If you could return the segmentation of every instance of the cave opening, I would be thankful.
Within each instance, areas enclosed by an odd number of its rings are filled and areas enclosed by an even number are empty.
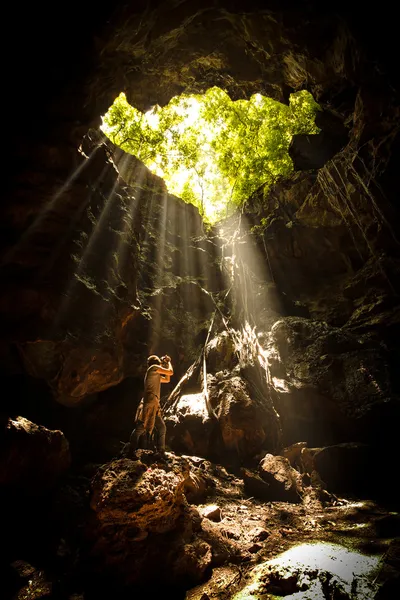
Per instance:
[[[234,210],[241,207],[255,191],[262,187],[265,195],[277,179],[289,175],[293,170],[293,163],[288,152],[293,136],[317,134],[320,130],[315,123],[315,115],[320,108],[308,91],[304,90],[291,93],[287,105],[257,93],[246,100],[231,100],[227,92],[214,85],[203,94],[183,94],[172,98],[166,106],[155,105],[144,113],[129,104],[123,92],[118,96],[102,119],[101,129],[114,144],[143,161],[150,170],[164,179],[169,192],[196,206],[206,224],[211,225],[231,215]]]

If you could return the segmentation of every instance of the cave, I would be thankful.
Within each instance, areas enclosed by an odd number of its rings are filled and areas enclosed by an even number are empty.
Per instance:
[[[101,4],[71,2],[67,5],[8,7],[15,48],[4,47],[8,102],[3,121],[4,159],[0,230],[1,339],[0,482],[2,509],[1,596],[11,600],[50,598],[56,600],[168,596],[188,600],[241,598],[394,599],[400,594],[400,515],[395,480],[399,415],[399,207],[396,176],[399,153],[399,78],[396,60],[396,21],[384,2],[376,6],[266,0],[142,0]],[[143,113],[182,94],[203,94],[215,86],[225,91],[231,100],[248,100],[256,93],[288,105],[292,93],[309,92],[318,104],[317,134],[294,134],[289,145],[293,172],[253,191],[239,209],[209,226],[196,206],[169,192],[164,181],[135,156],[125,153],[101,132],[102,117],[122,91],[130,104]],[[161,391],[160,407],[167,430],[166,453],[156,452],[157,437],[134,451],[129,442],[142,396],[147,356],[170,357],[174,374]]]

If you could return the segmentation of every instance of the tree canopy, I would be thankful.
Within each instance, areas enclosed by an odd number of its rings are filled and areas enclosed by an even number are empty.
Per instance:
[[[119,95],[104,117],[101,129],[116,145],[140,159],[149,169],[164,179],[170,192],[197,206],[205,221],[213,223],[228,215],[236,208],[241,206],[252,193],[262,185],[268,187],[280,177],[289,175],[293,167],[288,151],[292,136],[299,133],[313,134],[319,131],[315,123],[315,116],[319,107],[307,90],[291,94],[288,106],[256,93],[248,100],[232,101],[226,92],[217,87],[212,87],[205,94],[175,96],[164,108],[156,105],[145,114],[129,104],[124,93]]]

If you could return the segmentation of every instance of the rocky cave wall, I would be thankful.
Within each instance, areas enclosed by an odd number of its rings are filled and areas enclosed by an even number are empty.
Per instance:
[[[27,62],[12,69],[16,109],[27,109],[25,87],[41,91],[32,95],[29,124],[14,123],[9,135],[10,148],[2,213],[2,370],[14,387],[5,402],[5,412],[13,412],[18,403],[34,413],[29,397],[37,377],[65,404],[96,403],[96,394],[130,377],[140,382],[142,357],[162,339],[182,374],[204,341],[204,326],[213,308],[209,298],[200,291],[199,284],[216,291],[222,287],[218,277],[206,278],[203,256],[214,265],[219,250],[205,239],[197,211],[166,194],[164,184],[139,167],[132,186],[135,163],[124,169],[123,159],[107,145],[100,145],[95,131],[114,98],[123,90],[131,103],[143,110],[156,103],[165,104],[173,95],[203,91],[214,84],[225,88],[233,98],[246,98],[256,91],[285,102],[292,91],[308,88],[324,109],[322,140],[297,140],[291,151],[296,165],[304,171],[277,185],[267,198],[256,194],[249,203],[248,218],[256,231],[260,251],[267,250],[273,282],[281,301],[280,314],[327,321],[331,327],[348,326],[350,337],[364,332],[383,353],[390,370],[382,399],[396,397],[397,282],[396,195],[392,185],[396,170],[398,104],[394,79],[386,74],[381,45],[368,44],[368,27],[338,7],[328,11],[309,3],[292,5],[231,2],[170,2],[117,6],[96,14],[88,10],[76,24],[72,5],[64,23],[54,20],[54,30],[29,30],[27,14],[21,33]],[[150,270],[160,249],[156,218],[166,219],[163,259],[166,267],[160,295],[160,269]],[[193,257],[183,279],[177,266],[188,246],[193,246]],[[178,218],[191,230],[176,239],[176,230],[167,224]],[[115,268],[110,247],[123,247],[124,263]],[[96,224],[98,236],[83,264],[81,258]],[[124,229],[124,216],[131,210],[141,216]],[[27,381],[19,400],[16,391],[22,377]],[[183,304],[196,298],[197,314]],[[323,154],[332,161],[322,167],[318,162]],[[161,330],[156,327],[156,316],[161,316]],[[370,183],[366,192],[359,178]]]

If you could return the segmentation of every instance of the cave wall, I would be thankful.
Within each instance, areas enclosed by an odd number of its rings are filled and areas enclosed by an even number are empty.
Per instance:
[[[13,90],[14,114],[25,114],[30,118],[7,120],[4,126],[8,143],[1,213],[2,368],[4,375],[26,373],[46,380],[57,398],[70,404],[139,373],[143,353],[157,346],[157,339],[150,340],[144,305],[156,288],[156,272],[149,287],[146,282],[148,259],[142,262],[133,245],[146,240],[145,202],[139,201],[137,229],[133,231],[120,276],[125,286],[118,287],[118,280],[99,285],[98,278],[110,258],[103,247],[85,271],[86,285],[81,280],[69,300],[70,314],[61,318],[58,308],[65,303],[65,284],[75,272],[80,249],[86,247],[81,234],[90,237],[93,227],[90,214],[98,221],[108,195],[114,198],[104,232],[105,245],[119,242],[113,229],[123,218],[123,207],[131,207],[131,180],[115,150],[105,143],[96,150],[97,136],[90,133],[118,94],[124,90],[130,102],[142,109],[166,103],[174,94],[200,92],[215,84],[226,88],[232,98],[247,98],[256,91],[285,102],[292,91],[308,88],[324,109],[345,128],[348,157],[358,153],[371,176],[383,185],[385,195],[374,193],[386,220],[395,226],[393,208],[396,197],[391,185],[395,177],[397,122],[396,78],[391,70],[390,40],[378,28],[383,16],[376,21],[366,9],[361,16],[341,5],[322,8],[312,2],[300,3],[199,1],[116,3],[110,8],[79,7],[80,19],[75,19],[74,4],[51,16],[53,26],[47,27],[40,9],[16,19],[23,60],[16,57],[7,64],[9,90]],[[374,228],[375,216],[364,193],[353,198],[368,231],[368,244],[354,226],[350,232],[332,207],[314,171],[305,173],[301,194],[296,187],[302,176],[295,175],[291,182],[284,217],[274,219],[265,235],[277,284],[289,300],[288,307],[303,306],[307,315],[342,325],[364,305],[365,289],[373,275],[356,277],[382,249],[391,256],[396,254],[396,246],[382,227]],[[169,238],[167,263],[171,281],[163,281],[163,305],[167,312],[199,289],[190,280],[177,283],[176,263],[180,245]],[[192,338],[194,333],[172,317],[158,332],[158,338],[170,339],[168,349],[184,371],[196,347],[177,348],[174,338]],[[149,192],[158,215],[166,196],[162,183],[152,178]],[[174,198],[167,205],[187,214],[198,235],[203,231],[197,214]],[[202,322],[212,308],[201,294],[195,332],[201,340]],[[272,214],[268,203],[253,208],[254,224]],[[161,296],[154,295],[152,328]],[[340,297],[332,307],[332,288],[340,287]],[[204,283],[204,276],[196,271],[191,275]],[[323,279],[323,294],[315,287]],[[346,178],[348,161],[340,172]],[[343,290],[350,285],[347,297]]]

